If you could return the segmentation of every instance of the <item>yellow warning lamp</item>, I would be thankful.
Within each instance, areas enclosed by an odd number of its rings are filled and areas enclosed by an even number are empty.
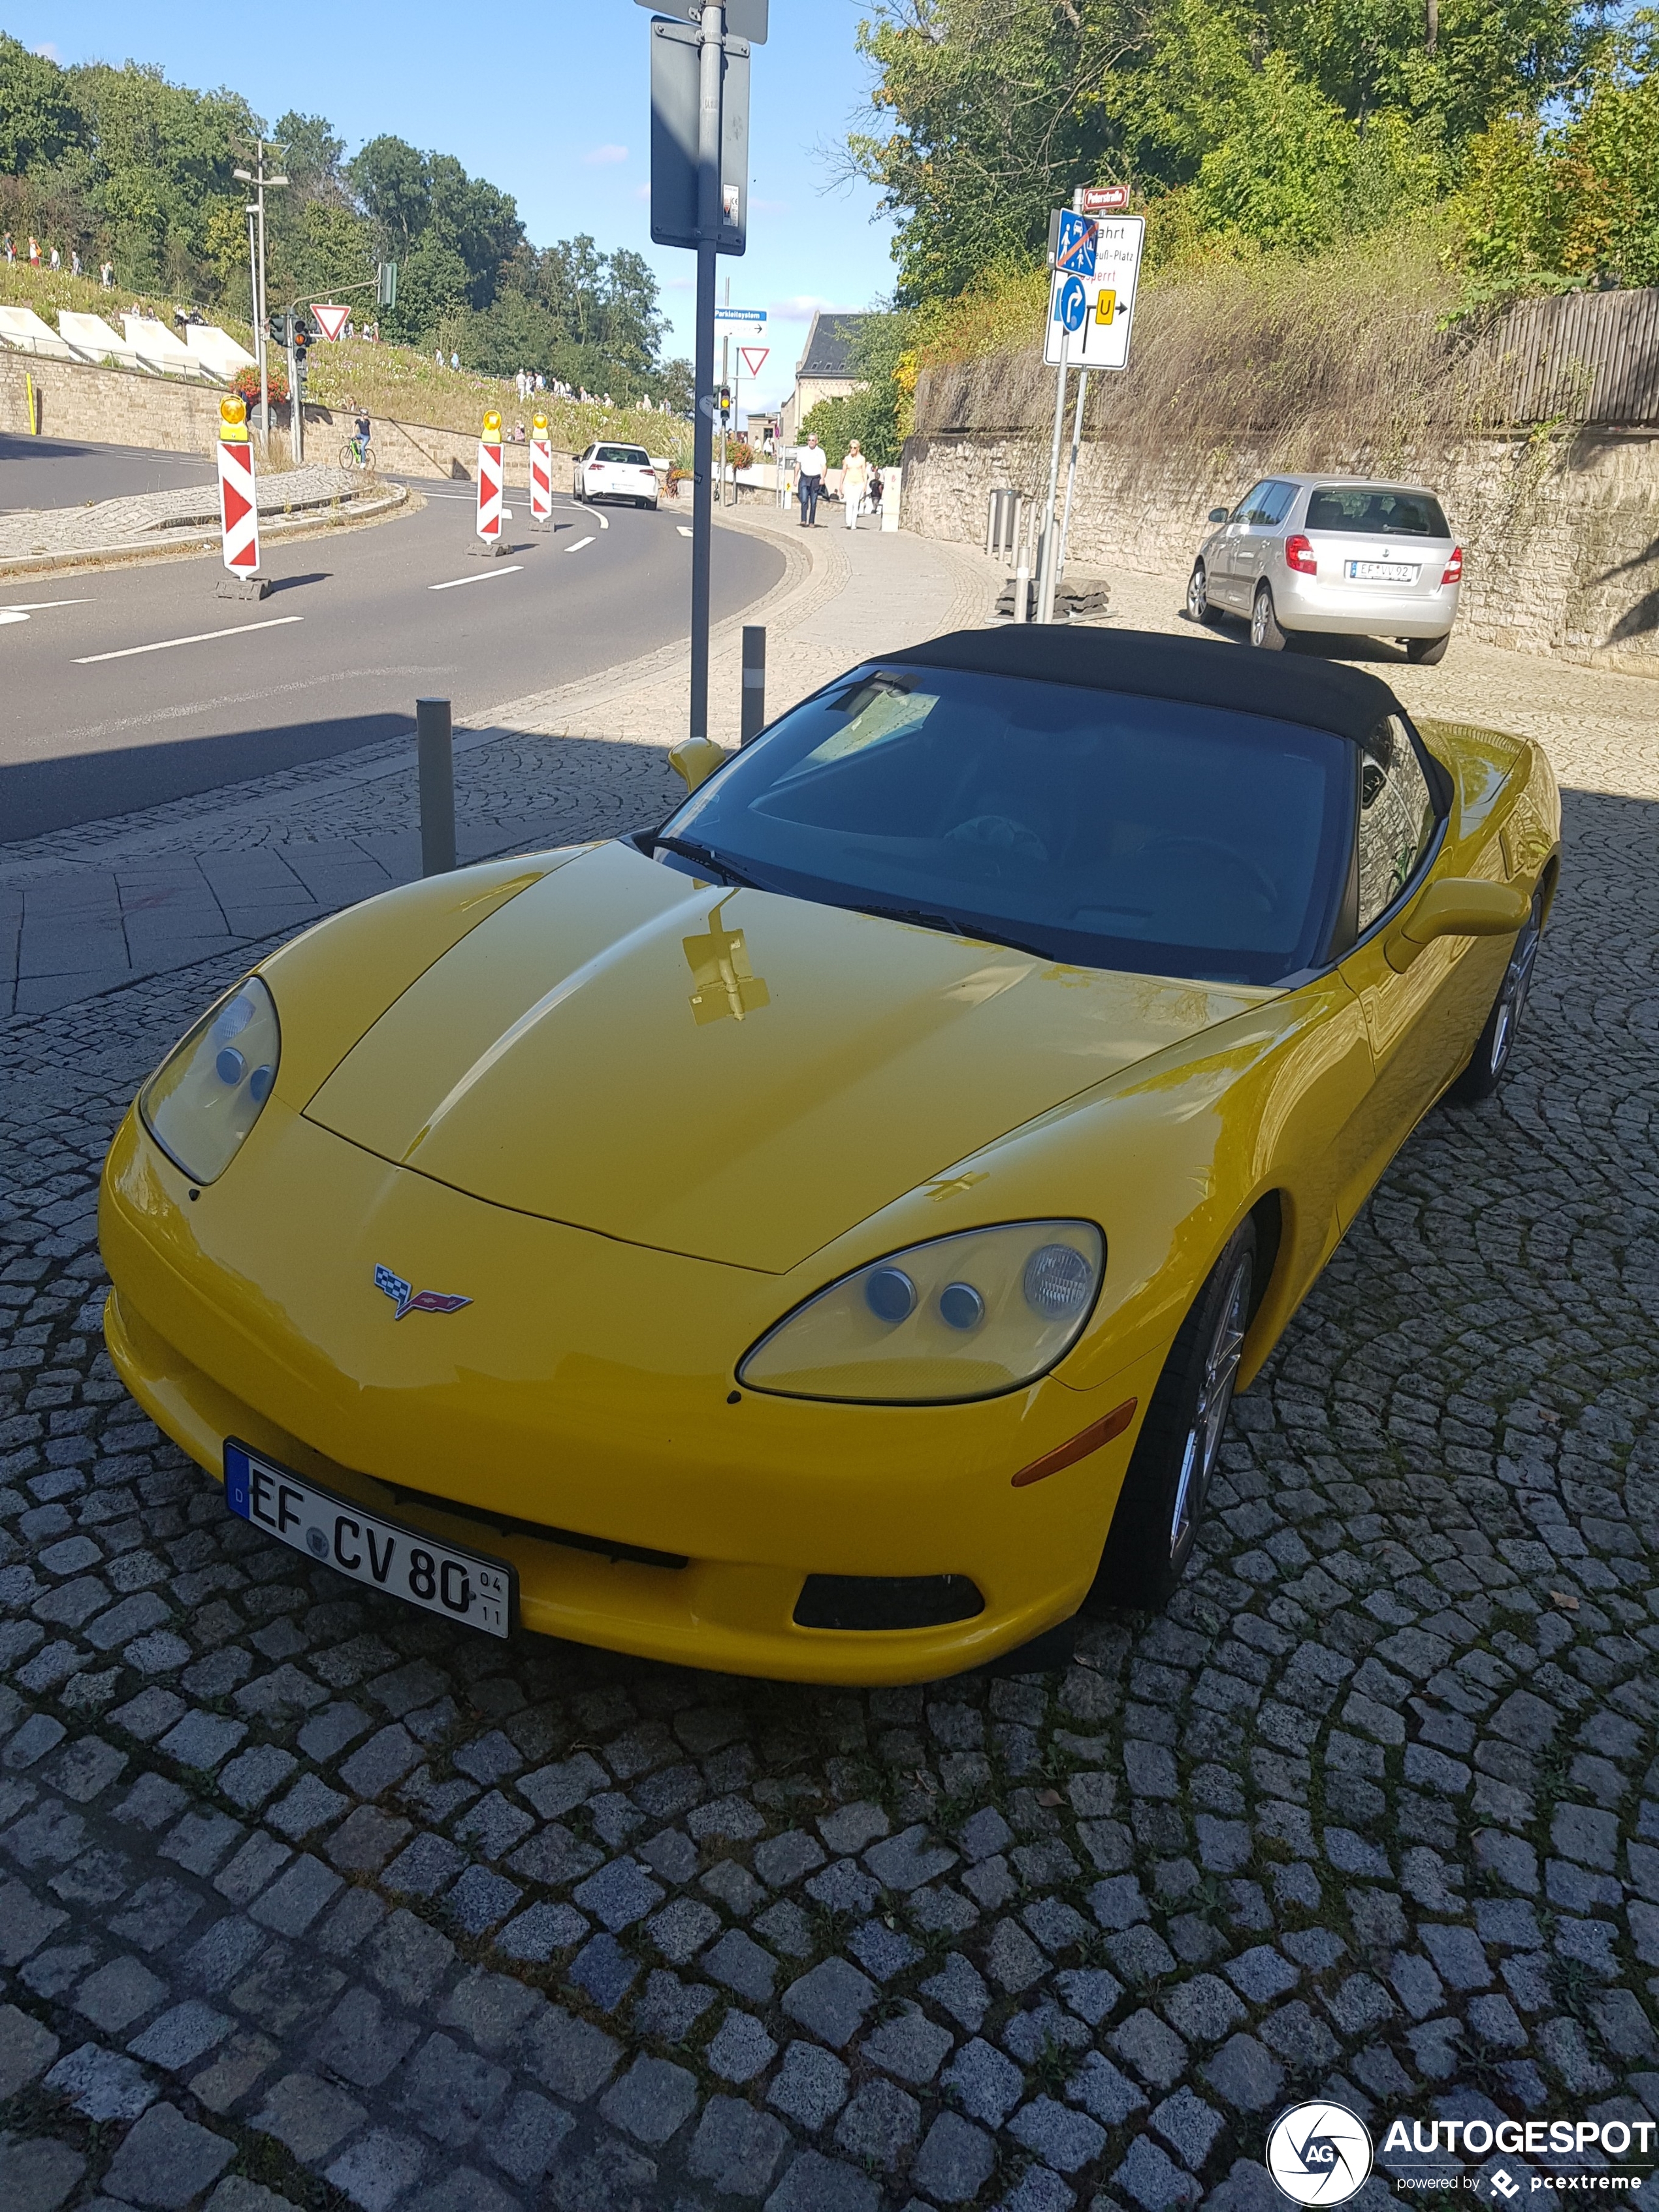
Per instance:
[[[221,422],[219,431],[220,441],[228,442],[245,442],[247,437],[246,403],[239,394],[232,393],[222,398],[220,404]]]
[[[493,410],[486,412],[483,418],[483,440],[485,443],[499,442],[501,439],[501,420],[499,412]]]
[[[544,413],[538,412],[532,418],[532,432],[538,438],[545,436],[549,430],[549,420]]]

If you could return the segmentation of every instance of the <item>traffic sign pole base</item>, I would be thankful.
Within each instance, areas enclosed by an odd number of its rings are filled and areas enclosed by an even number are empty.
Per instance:
[[[244,602],[262,600],[271,589],[271,579],[257,574],[243,575],[221,573],[216,586],[215,598]]]
[[[499,559],[510,549],[500,539],[487,541],[475,538],[466,549],[469,557],[489,560]]]

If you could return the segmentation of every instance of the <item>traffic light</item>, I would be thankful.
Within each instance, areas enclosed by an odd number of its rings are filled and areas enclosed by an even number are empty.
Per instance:
[[[271,313],[268,321],[268,331],[270,342],[276,346],[285,349],[289,343],[290,319],[285,313]]]
[[[398,264],[395,261],[378,264],[376,273],[376,305],[391,310],[396,307],[398,287]]]
[[[301,392],[306,387],[308,349],[311,341],[311,335],[303,322],[296,319],[293,343],[296,381]]]
[[[722,385],[719,390],[719,405],[722,425],[729,422],[732,408],[732,392],[729,386]]]

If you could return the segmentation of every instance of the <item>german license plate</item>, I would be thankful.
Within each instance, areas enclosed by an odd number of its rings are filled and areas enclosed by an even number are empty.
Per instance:
[[[1351,560],[1346,565],[1347,576],[1357,580],[1392,583],[1404,587],[1414,585],[1419,575],[1419,565],[1391,562]]]
[[[369,1588],[380,1589],[405,1602],[501,1638],[508,1637],[517,1613],[517,1572],[510,1564],[452,1544],[384,1517],[228,1440],[224,1453],[226,1498],[231,1510],[292,1548]]]

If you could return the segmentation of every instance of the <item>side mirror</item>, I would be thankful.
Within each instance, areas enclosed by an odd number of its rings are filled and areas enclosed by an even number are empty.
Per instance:
[[[668,757],[671,765],[684,781],[689,793],[695,791],[724,764],[729,757],[724,748],[707,738],[691,738],[671,749]]]
[[[1230,518],[1231,510],[1224,507],[1210,509],[1207,519],[1212,525],[1225,523]]]
[[[1434,939],[1448,937],[1508,936],[1516,934],[1527,920],[1531,902],[1526,892],[1510,885],[1486,880],[1452,878],[1430,884],[1396,926],[1385,943],[1385,957],[1396,972],[1404,973]]]

